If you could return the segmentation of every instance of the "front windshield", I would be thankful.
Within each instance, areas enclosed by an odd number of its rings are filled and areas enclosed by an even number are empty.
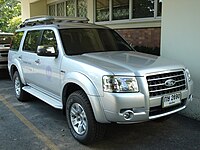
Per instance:
[[[109,29],[89,28],[73,28],[69,29],[60,29],[60,33],[63,45],[64,48],[67,55],[77,55],[87,53],[98,52],[117,51],[133,51],[133,49],[128,45],[126,41],[119,36],[114,30]]]

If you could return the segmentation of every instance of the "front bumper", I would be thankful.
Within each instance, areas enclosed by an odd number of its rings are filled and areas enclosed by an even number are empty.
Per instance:
[[[102,97],[102,107],[103,105],[105,115],[108,122],[127,123],[133,123],[142,122],[166,116],[180,111],[186,108],[187,104],[191,101],[192,101],[192,95],[193,83],[191,80],[187,89],[187,90],[180,91],[181,95],[181,103],[167,108],[162,108],[162,96],[158,97],[150,98],[141,93],[104,93],[104,97]]]

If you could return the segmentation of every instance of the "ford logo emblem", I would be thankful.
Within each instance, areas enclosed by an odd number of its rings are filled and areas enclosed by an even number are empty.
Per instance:
[[[176,81],[172,79],[169,79],[165,81],[165,86],[170,87],[175,85],[176,83]]]

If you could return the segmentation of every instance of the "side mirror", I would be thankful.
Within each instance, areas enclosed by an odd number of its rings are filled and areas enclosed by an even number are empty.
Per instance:
[[[37,51],[37,55],[40,56],[54,57],[58,57],[58,52],[53,46],[47,45],[40,45],[39,47],[38,45]]]

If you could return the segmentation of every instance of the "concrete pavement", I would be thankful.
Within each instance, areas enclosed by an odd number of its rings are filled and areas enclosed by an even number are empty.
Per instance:
[[[90,149],[94,150],[105,149],[122,149],[151,150],[161,149],[166,150],[172,149],[189,150],[200,150],[200,122],[177,114],[171,118],[163,122],[150,122],[128,125],[115,125],[117,124],[108,125],[108,129],[104,139],[90,146],[85,146],[78,143],[71,135],[67,126],[65,116],[62,115],[62,111],[55,109],[41,101],[35,98],[31,98],[29,102],[24,103],[18,102],[14,95],[14,91],[12,83],[5,73],[3,76],[1,71],[0,76],[0,150],[12,150],[16,149],[23,150],[45,150],[52,149],[69,150],[71,149],[76,150],[83,149],[85,150]]]

